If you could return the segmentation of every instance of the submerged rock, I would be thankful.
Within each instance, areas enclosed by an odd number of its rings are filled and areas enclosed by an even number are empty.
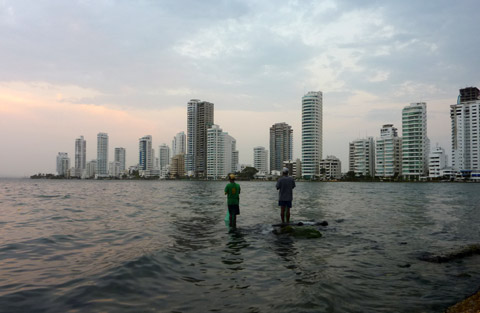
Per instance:
[[[428,262],[437,263],[444,263],[459,259],[460,259],[478,254],[480,255],[480,244],[474,244],[462,248],[456,251],[451,252],[447,254],[439,255],[433,255],[428,253],[423,255],[419,257],[420,260]]]
[[[294,237],[299,238],[305,238],[309,239],[314,238],[321,238],[322,234],[318,230],[313,227],[299,227],[297,228],[290,225],[282,227],[280,229],[275,231],[275,233],[280,234],[288,234]]]

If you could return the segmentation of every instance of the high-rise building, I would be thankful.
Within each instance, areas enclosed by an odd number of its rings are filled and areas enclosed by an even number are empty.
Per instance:
[[[350,172],[354,172],[355,170],[355,160],[354,155],[355,157],[355,147],[354,142],[350,142],[349,145],[349,170]]]
[[[141,173],[140,175],[145,176],[150,176],[151,171],[154,170],[154,156],[152,146],[152,135],[147,135],[139,139],[139,166],[138,168]]]
[[[70,166],[70,158],[68,157],[68,153],[63,152],[59,152],[56,158],[56,169],[57,175],[67,177]]]
[[[193,99],[188,102],[187,111],[187,151],[186,168],[189,176],[201,177],[205,177],[207,164],[207,129],[213,125],[214,121],[214,104],[209,102]]]
[[[292,127],[285,123],[275,123],[270,129],[270,172],[275,170],[277,171],[281,171],[283,167],[283,162],[286,161],[292,160],[293,156],[293,132]]]
[[[322,157],[322,113],[323,99],[322,92],[311,91],[302,97],[302,174],[305,179],[313,179],[319,175],[319,164]]]
[[[207,157],[207,177],[211,179],[215,179],[225,177],[228,173],[226,169],[225,159],[226,161],[225,152],[225,134],[221,128],[217,125],[212,125],[212,127],[207,130],[207,144],[208,148]]]
[[[163,144],[159,146],[159,163],[160,177],[164,179],[167,175],[168,171],[168,167],[170,163],[170,149],[167,144]]]
[[[401,157],[402,139],[398,135],[397,128],[393,127],[393,124],[385,124],[380,131],[380,137],[376,139],[375,168],[375,176],[379,177],[392,178],[401,174]]]
[[[354,172],[356,176],[374,176],[375,172],[375,145],[373,137],[368,137],[364,139],[357,139],[350,143],[349,156],[349,164],[353,164],[353,169],[351,166],[350,170]]]
[[[228,174],[236,171],[238,163],[238,152],[236,149],[236,140],[226,132],[225,132],[217,125],[212,125],[212,127],[208,129],[207,134],[207,178],[212,179],[225,178]]]
[[[262,146],[256,146],[258,147],[254,147],[254,168],[258,170],[260,174],[264,174],[268,173],[268,150],[264,149],[266,148]]]
[[[115,148],[115,150],[114,161],[120,163],[118,164],[120,173],[124,173],[126,169],[126,149],[122,147],[117,147],[119,148]]]
[[[457,104],[450,106],[450,110],[452,134],[452,167],[464,177],[480,181],[480,90],[476,87],[469,87],[460,90],[460,94],[458,97]]]
[[[447,156],[445,153],[444,149],[440,147],[437,145],[433,151],[429,154],[429,177],[434,178],[438,178],[443,176],[443,171],[447,166]]]
[[[341,172],[341,160],[334,156],[327,156],[327,158],[320,161],[320,174],[325,176],[326,179],[340,179],[342,175]]]
[[[77,177],[82,177],[84,174],[86,167],[86,141],[85,141],[83,136],[81,136],[75,140],[75,171],[74,176]]]
[[[178,133],[177,133],[172,141],[172,157],[179,154],[186,154],[186,136],[184,132],[183,131]]]
[[[172,157],[172,159],[170,169],[170,177],[173,178],[180,178],[184,176],[185,174],[185,154],[178,154]]]
[[[404,108],[402,111],[402,133],[403,137],[402,144],[402,177],[410,179],[417,179],[428,174],[428,165],[429,143],[427,135],[427,121],[426,102],[421,102],[419,103],[412,103]]]
[[[227,133],[224,133],[225,155],[225,169],[228,173],[226,174],[233,173],[237,170],[237,168],[239,161],[239,153],[237,149],[236,148],[236,139]]]
[[[97,138],[97,166],[96,175],[99,177],[104,177],[108,176],[108,142],[109,138],[107,133],[98,133]]]

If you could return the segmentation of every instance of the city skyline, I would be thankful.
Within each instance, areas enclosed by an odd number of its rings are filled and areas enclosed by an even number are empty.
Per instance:
[[[401,109],[410,103],[428,102],[428,136],[433,147],[439,142],[451,159],[450,106],[457,103],[458,89],[480,85],[478,72],[480,44],[471,38],[480,23],[471,7],[475,7],[475,1],[423,3],[412,1],[389,3],[342,1],[276,3],[272,1],[257,3],[247,1],[221,4],[189,2],[175,3],[123,3],[112,1],[58,3],[53,1],[37,2],[7,1],[0,3],[0,44],[8,49],[0,49],[0,58],[4,60],[0,80],[0,177],[25,176],[40,172],[55,172],[55,156],[60,152],[67,152],[73,165],[75,161],[74,139],[83,136],[87,142],[86,162],[95,159],[96,133],[109,133],[109,155],[113,157],[114,147],[125,147],[127,164],[136,164],[139,137],[150,134],[156,147],[171,140],[179,131],[187,132],[185,103],[190,99],[202,99],[215,103],[215,121],[236,139],[241,163],[252,163],[251,152],[255,146],[269,147],[268,127],[282,121],[293,127],[293,159],[301,158],[301,97],[309,91],[323,91],[323,156],[336,155],[344,165],[348,164],[348,142],[357,138],[376,135],[383,124],[401,125]]]

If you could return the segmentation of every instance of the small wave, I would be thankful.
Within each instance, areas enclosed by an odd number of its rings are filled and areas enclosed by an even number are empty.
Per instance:
[[[36,198],[47,198],[45,199],[52,198],[58,198],[63,196],[59,195],[35,195]]]

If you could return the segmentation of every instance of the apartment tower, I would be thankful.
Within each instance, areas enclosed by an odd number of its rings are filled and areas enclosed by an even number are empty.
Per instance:
[[[206,177],[207,163],[207,129],[213,125],[214,121],[214,104],[209,102],[193,99],[188,102],[187,111],[187,151],[186,168],[189,176],[202,177]]]
[[[57,175],[67,177],[70,166],[70,158],[68,157],[68,153],[63,152],[59,152],[56,159],[56,169]]]
[[[293,131],[290,125],[283,123],[275,123],[270,129],[270,171],[281,171],[283,167],[283,162],[292,160],[293,150]]]
[[[323,175],[327,179],[340,179],[342,175],[341,172],[341,160],[334,156],[327,156],[326,159],[322,159],[320,162],[320,169],[321,173],[319,174]]]
[[[96,167],[97,165],[96,175],[99,177],[107,177],[108,175],[108,144],[109,138],[107,133],[98,133],[97,136],[97,162]]]
[[[167,144],[163,144],[159,146],[159,163],[160,177],[165,178],[167,174],[168,170],[168,167],[170,163],[170,149]]]
[[[480,90],[476,87],[467,87],[469,88],[460,89],[460,93],[458,97],[457,104],[451,105],[450,109],[452,140],[452,166],[454,170],[460,173],[462,177],[480,180],[480,159],[479,161],[480,146],[479,142],[480,138]]]
[[[429,140],[427,136],[427,121],[426,102],[420,102],[418,103],[412,103],[404,108],[402,111],[402,133],[403,137],[402,146],[402,177],[409,179],[417,179],[422,176],[427,176],[428,170]]]
[[[82,177],[84,174],[86,167],[86,141],[85,141],[83,136],[81,136],[75,140],[75,171],[74,176],[77,177]]]
[[[313,179],[319,176],[319,164],[322,157],[322,113],[323,99],[322,92],[311,91],[302,97],[302,176],[307,179]]]
[[[254,163],[254,168],[258,170],[260,173],[265,174],[268,172],[268,150],[264,149],[266,148],[262,146],[256,146],[258,147],[254,147],[254,160],[253,165]]]
[[[172,157],[179,154],[186,154],[186,136],[184,132],[183,131],[178,133],[177,133],[172,141]]]
[[[349,164],[352,164],[350,170],[354,172],[356,176],[374,176],[375,172],[375,143],[372,137],[368,137],[364,139],[359,139],[355,140],[349,144]]]
[[[125,172],[126,166],[126,149],[122,147],[117,147],[119,148],[115,148],[114,155],[114,161],[117,162],[118,162],[119,168],[119,172],[123,174]]]
[[[429,157],[429,177],[432,178],[439,178],[443,176],[443,170],[446,168],[447,164],[447,156],[444,149],[438,146],[438,143],[437,146],[430,152]]]
[[[151,171],[154,169],[154,155],[152,147],[152,135],[147,135],[139,139],[139,171],[141,171],[144,176],[149,176]]]
[[[225,132],[217,125],[212,125],[212,127],[207,130],[207,177],[210,179],[217,179],[225,178],[230,173],[235,172],[238,162],[238,152],[236,149],[236,140],[231,136]]]
[[[399,138],[397,128],[393,127],[393,124],[384,124],[380,131],[380,137],[376,141],[375,166],[375,177],[393,178],[401,174],[401,148],[402,140],[400,136]]]

